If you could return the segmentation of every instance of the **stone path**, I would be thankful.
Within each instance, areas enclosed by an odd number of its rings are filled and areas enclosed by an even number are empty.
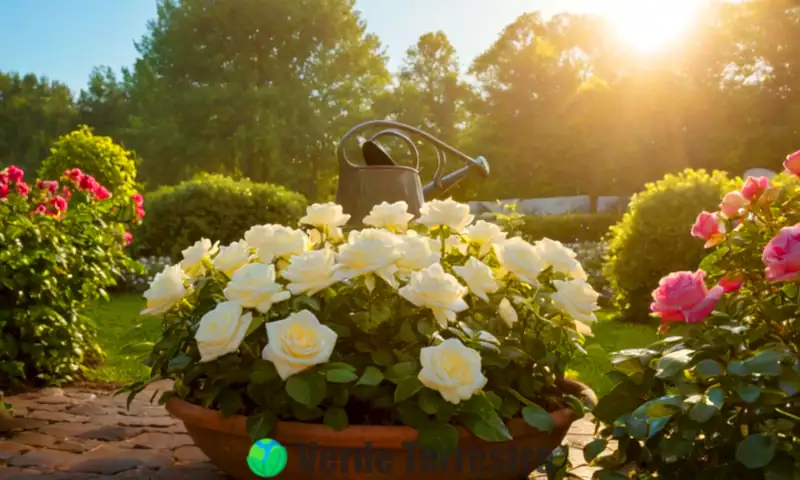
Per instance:
[[[162,480],[221,480],[229,478],[216,469],[193,443],[180,422],[170,417],[164,408],[149,402],[155,390],[169,388],[168,384],[153,384],[135,399],[130,410],[125,409],[126,395],[112,396],[110,391],[84,387],[51,388],[6,398],[15,410],[15,419],[0,419],[0,480],[48,478],[54,480],[147,479]],[[591,440],[592,424],[584,420],[574,425],[568,438],[572,452],[574,467],[583,464],[582,447]],[[573,472],[587,479],[591,477],[591,469],[582,467]]]

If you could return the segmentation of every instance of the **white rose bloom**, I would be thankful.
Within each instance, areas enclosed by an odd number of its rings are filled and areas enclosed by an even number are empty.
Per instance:
[[[280,377],[284,380],[315,365],[328,362],[337,339],[337,334],[326,326],[321,324],[312,312],[308,310],[301,310],[282,320],[269,322],[266,325],[268,343],[262,351],[262,358],[273,363]]]
[[[392,231],[402,233],[408,229],[408,223],[414,216],[408,212],[408,204],[404,201],[392,203],[384,202],[373,207],[370,213],[363,220],[363,224],[378,228],[385,228]]]
[[[141,315],[161,315],[169,311],[181,300],[191,293],[191,288],[187,288],[183,282],[188,278],[179,264],[167,267],[161,272],[156,274],[149,286],[148,290],[144,292],[143,296],[147,300],[146,307],[141,313]]]
[[[182,251],[183,260],[179,263],[189,277],[198,277],[204,275],[206,272],[204,261],[209,260],[218,250],[219,242],[212,244],[209,239],[204,238]],[[155,264],[155,258],[151,263]]]
[[[486,385],[487,379],[482,373],[481,358],[478,352],[467,347],[458,338],[450,338],[435,346],[421,348],[420,361],[422,368],[418,376],[419,381],[425,386],[439,392],[443,399],[453,404],[458,404],[462,401],[468,399],[476,392]]]
[[[215,268],[219,271],[223,273],[229,278],[241,267],[249,263],[252,258],[250,251],[250,246],[244,241],[234,242],[227,246],[221,247],[218,253],[212,261]]]
[[[560,242],[552,240],[548,238],[544,238],[534,244],[534,245],[545,264],[551,266],[555,272],[565,274],[577,279],[587,280],[586,274],[580,262],[576,259],[577,255],[574,251],[566,247]]]
[[[403,242],[398,246],[401,253],[395,264],[398,270],[398,275],[406,279],[411,272],[425,268],[439,261],[441,255],[439,250],[437,241],[427,236],[422,236],[413,231],[410,231],[399,239]]]
[[[441,226],[447,226],[456,233],[463,233],[465,227],[473,221],[474,216],[470,214],[470,210],[469,205],[457,202],[451,199],[443,200],[436,199],[425,203],[420,210],[420,217],[417,222],[424,225],[431,229]]]
[[[351,217],[349,214],[344,214],[342,206],[331,202],[322,204],[313,204],[307,207],[306,215],[300,219],[299,223],[312,226],[327,231],[329,236],[336,238],[342,237],[340,228],[348,222]]]
[[[294,255],[297,255],[309,250],[311,247],[311,242],[307,234],[300,230],[294,229],[281,225],[266,224],[253,227],[246,232],[244,237],[247,244],[255,249],[258,256],[259,260],[265,263],[272,263],[276,258],[287,259]]]
[[[597,302],[599,295],[586,281],[578,279],[566,281],[556,280],[553,283],[556,289],[551,298],[556,306],[566,312],[576,321],[586,324],[590,324],[596,321],[595,311],[599,309]]]
[[[412,273],[409,284],[399,289],[399,294],[418,307],[431,309],[438,323],[443,328],[456,320],[456,313],[466,310],[468,306],[463,298],[469,290],[462,286],[455,277],[445,272],[440,264],[436,263],[425,269]]]
[[[522,281],[534,286],[539,286],[538,278],[539,274],[543,271],[545,264],[541,258],[538,251],[533,245],[518,237],[515,237],[504,242],[494,245],[494,250],[502,267]]]
[[[473,225],[468,226],[465,230],[465,234],[471,243],[478,245],[480,249],[479,256],[483,257],[491,251],[493,245],[505,241],[507,236],[498,225],[483,220],[479,220]]]
[[[242,314],[242,307],[236,302],[229,301],[220,303],[212,310],[208,312],[201,318],[199,327],[195,335],[202,362],[212,361],[222,356],[237,350],[243,340],[252,321],[252,312]]]
[[[333,250],[324,247],[324,249],[306,252],[292,257],[287,268],[280,274],[290,281],[287,288],[292,294],[297,295],[303,294],[312,295],[335,283],[333,278],[336,256]]]
[[[489,302],[488,293],[494,293],[500,286],[497,282],[490,267],[476,258],[470,257],[464,266],[456,266],[452,268],[454,272],[465,281],[471,292],[483,300]]]
[[[262,313],[268,312],[273,304],[286,300],[292,295],[283,289],[282,285],[276,282],[275,266],[271,264],[251,263],[243,266],[237,270],[224,290],[224,294],[228,300],[235,301],[245,308],[254,308]]]
[[[354,231],[349,234],[348,242],[340,247],[334,279],[338,280],[353,279],[361,276],[365,276],[366,285],[370,291],[374,288],[374,274],[396,289],[398,285],[395,276],[397,269],[395,263],[401,255],[400,247],[403,242],[398,236],[386,230],[372,229],[366,229],[359,231]]]
[[[503,298],[500,303],[498,307],[498,312],[500,317],[506,325],[511,329],[518,320],[518,315],[516,311],[511,304],[507,298]]]
[[[445,242],[446,252],[449,253],[457,253],[462,255],[466,255],[468,251],[469,245],[463,242],[461,237],[458,235],[452,235],[447,238]]]

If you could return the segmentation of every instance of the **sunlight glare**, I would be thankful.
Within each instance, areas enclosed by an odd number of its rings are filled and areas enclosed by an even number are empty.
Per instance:
[[[651,52],[662,48],[676,40],[682,35],[693,20],[699,8],[699,0],[622,0],[615,2],[609,2],[603,13],[605,17],[609,19],[620,38],[637,50],[644,52]]]

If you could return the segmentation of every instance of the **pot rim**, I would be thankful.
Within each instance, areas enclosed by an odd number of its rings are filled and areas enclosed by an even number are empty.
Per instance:
[[[272,436],[288,444],[307,442],[309,438],[314,438],[319,445],[339,445],[346,446],[354,443],[393,444],[418,441],[417,429],[407,426],[365,425],[351,424],[338,431],[323,424],[279,420]],[[226,417],[219,411],[190,403],[177,397],[170,397],[165,406],[168,412],[186,424],[229,435],[239,436],[246,431],[247,417],[238,414]],[[560,387],[570,393],[583,396],[587,403],[596,404],[596,394],[588,387],[571,379],[558,382]],[[579,417],[572,409],[565,408],[549,412],[555,423],[554,431],[565,430]],[[513,418],[506,423],[512,438],[525,437],[540,431],[530,426],[521,418]],[[460,440],[483,442],[462,426],[456,425]],[[391,439],[386,438],[390,433]]]

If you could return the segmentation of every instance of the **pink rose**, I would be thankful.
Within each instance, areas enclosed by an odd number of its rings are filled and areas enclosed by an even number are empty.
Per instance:
[[[17,193],[26,198],[30,190],[29,186],[24,182],[20,181],[19,181],[16,186]]]
[[[39,181],[37,185],[39,189],[44,190],[48,190],[51,194],[55,194],[57,191],[59,186],[57,181]]]
[[[718,285],[709,290],[704,283],[706,272],[699,270],[694,273],[687,271],[674,272],[661,279],[658,288],[651,294],[654,301],[651,305],[651,311],[664,322],[678,322],[697,323],[707,318],[724,293],[724,288]]]
[[[733,191],[725,195],[720,206],[722,215],[729,219],[734,219],[741,216],[740,210],[746,207],[749,203],[739,191]]]
[[[790,172],[796,175],[800,175],[800,150],[788,155],[785,160],[783,164],[784,168]]]
[[[763,177],[749,177],[747,178],[741,191],[742,196],[747,200],[751,201],[765,191],[769,186],[770,182],[767,177],[761,176]]]
[[[6,199],[8,195],[9,189],[9,188],[8,184],[4,183],[0,183],[0,200]]]
[[[141,194],[137,193],[132,195],[132,199],[137,207],[142,207],[144,202],[143,196]]]
[[[131,244],[133,237],[131,233],[129,232],[125,232],[124,235],[124,243],[126,246]]]
[[[98,200],[104,200],[110,197],[111,196],[109,191],[104,187],[98,185],[96,189],[95,188],[94,193]]]
[[[794,280],[800,273],[800,224],[790,227],[784,227],[766,246],[762,255],[762,260],[766,267],[765,272],[767,280],[772,281],[781,281]]]
[[[725,226],[717,213],[711,213],[703,211],[699,214],[691,230],[691,234],[696,237],[706,241],[705,247],[709,248],[718,244],[724,239],[725,230]]]
[[[40,215],[44,215],[48,214],[48,211],[45,205],[39,204],[31,213],[31,215],[39,214]]]
[[[737,275],[728,274],[719,281],[718,285],[722,287],[725,293],[730,293],[738,291],[744,283],[744,279],[741,275]]]
[[[24,177],[24,171],[16,166],[12,165],[7,170],[7,174],[10,181],[15,182],[21,182]]]
[[[68,206],[67,200],[60,196],[52,198],[49,202],[55,209],[56,211],[61,212],[67,210]]]
[[[100,186],[93,177],[89,175],[82,175],[78,183],[81,190],[93,192]]]

